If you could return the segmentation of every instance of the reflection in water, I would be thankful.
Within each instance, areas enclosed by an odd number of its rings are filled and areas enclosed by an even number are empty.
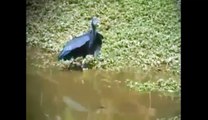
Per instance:
[[[81,112],[87,112],[88,110],[84,107],[78,103],[74,101],[70,98],[66,96],[63,97],[64,104],[65,102],[68,107],[73,109],[74,110]]]
[[[170,97],[160,96],[159,93],[146,93],[140,94],[136,92],[128,90],[124,85],[122,81],[130,77],[134,77],[134,74],[125,74],[125,72],[116,74],[99,71],[87,71],[83,72],[71,71],[60,71],[52,69],[39,69],[33,66],[29,63],[33,63],[33,61],[28,60],[27,67],[27,120],[130,120],[155,120],[156,118],[167,117],[172,117],[180,114],[180,101],[176,99],[171,99]]]

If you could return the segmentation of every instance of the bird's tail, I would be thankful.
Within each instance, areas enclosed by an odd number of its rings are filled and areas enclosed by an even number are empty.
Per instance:
[[[64,54],[63,49],[58,56],[58,60],[59,60],[63,59],[65,55]]]
[[[67,57],[70,52],[71,51],[69,51],[63,49],[60,53],[58,57],[59,60],[64,59],[66,58],[64,57]]]

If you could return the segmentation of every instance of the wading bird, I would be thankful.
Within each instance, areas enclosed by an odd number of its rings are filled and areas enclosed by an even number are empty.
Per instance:
[[[80,36],[76,37],[71,40],[68,41],[61,52],[60,53],[58,57],[59,60],[63,59],[64,60],[68,60],[72,58],[82,57],[86,57],[86,55],[94,55],[94,57],[98,56],[100,53],[102,43],[103,35],[102,35],[96,31],[96,28],[99,22],[99,20],[95,17],[93,17],[91,21],[91,30],[84,34]]]

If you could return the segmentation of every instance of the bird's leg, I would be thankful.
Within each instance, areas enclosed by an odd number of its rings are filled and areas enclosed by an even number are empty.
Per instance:
[[[87,65],[85,63],[86,60],[84,59],[83,58],[81,66],[82,70],[87,70]]]
[[[71,58],[68,69],[70,70],[72,67],[74,63],[75,59],[73,58]]]
[[[96,58],[100,58],[99,57],[101,53],[100,51],[100,47],[97,47],[94,53],[94,57]]]

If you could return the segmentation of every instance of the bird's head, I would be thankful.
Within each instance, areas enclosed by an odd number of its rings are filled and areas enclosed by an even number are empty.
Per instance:
[[[98,26],[100,21],[99,20],[98,18],[94,17],[92,17],[91,24],[94,28],[95,27]]]

